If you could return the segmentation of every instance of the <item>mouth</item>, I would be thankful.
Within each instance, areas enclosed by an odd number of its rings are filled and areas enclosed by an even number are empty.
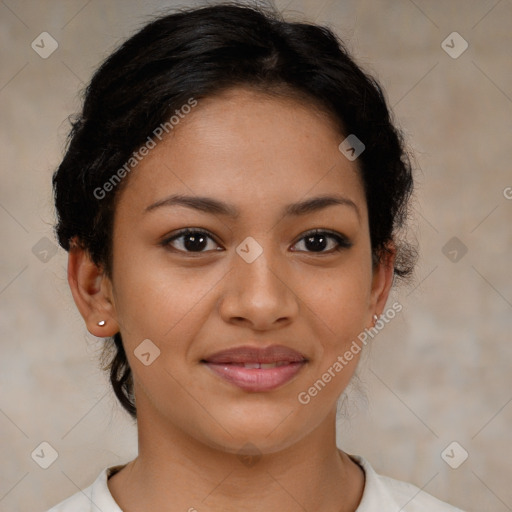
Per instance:
[[[290,348],[278,345],[274,345],[264,348],[246,346],[220,351],[200,361],[216,375],[235,386],[249,392],[259,392],[270,391],[282,386],[287,383],[298,374],[308,361],[304,355]]]

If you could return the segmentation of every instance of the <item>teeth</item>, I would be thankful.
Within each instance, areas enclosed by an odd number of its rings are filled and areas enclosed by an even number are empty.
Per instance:
[[[252,369],[256,369],[260,368],[260,364],[258,363],[245,363],[243,366],[246,368]]]

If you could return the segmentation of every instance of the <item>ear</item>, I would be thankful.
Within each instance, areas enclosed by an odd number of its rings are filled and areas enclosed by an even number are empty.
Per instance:
[[[369,307],[369,326],[374,324],[373,314],[379,316],[383,313],[393,282],[394,272],[394,266],[396,255],[396,250],[395,245],[391,244],[387,246],[388,250],[383,252],[380,260],[373,265],[373,271],[371,295]]]
[[[119,331],[119,327],[116,318],[115,306],[113,298],[111,281],[97,265],[92,261],[88,252],[76,244],[72,244],[68,257],[68,282],[76,305],[85,321],[88,331],[96,337],[111,337]],[[105,321],[105,325],[97,325],[101,321]]]

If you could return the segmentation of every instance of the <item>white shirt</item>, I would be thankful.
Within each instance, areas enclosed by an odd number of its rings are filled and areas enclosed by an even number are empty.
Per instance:
[[[377,474],[365,458],[358,456],[350,455],[363,469],[365,473],[365,485],[362,498],[356,512],[463,512],[462,510],[440,501],[411,484]],[[70,497],[46,512],[123,512],[110,493],[107,483],[107,478],[125,466],[106,467],[100,474],[92,485]]]

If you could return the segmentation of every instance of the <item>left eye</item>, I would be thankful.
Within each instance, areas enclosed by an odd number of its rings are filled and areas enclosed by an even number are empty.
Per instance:
[[[315,230],[308,233],[302,237],[296,245],[303,242],[308,252],[326,253],[334,251],[339,251],[343,249],[348,248],[352,245],[344,236],[327,231]],[[331,245],[330,250],[325,250],[328,245]]]

